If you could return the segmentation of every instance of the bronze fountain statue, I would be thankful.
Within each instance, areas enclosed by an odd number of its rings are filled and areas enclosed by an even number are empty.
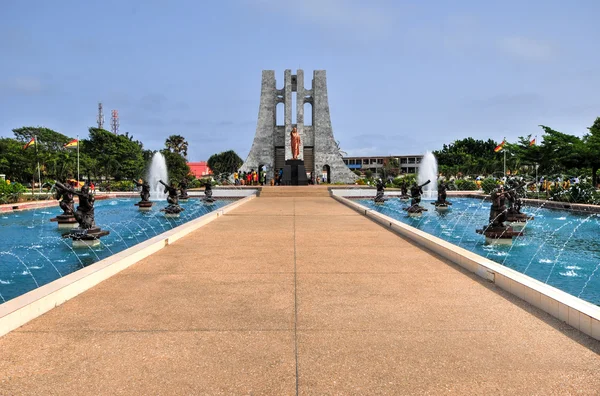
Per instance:
[[[55,183],[60,189],[67,189],[79,197],[79,204],[74,215],[80,227],[72,229],[69,233],[63,234],[63,238],[68,238],[72,239],[73,247],[82,247],[95,246],[100,244],[99,238],[109,234],[109,231],[105,231],[96,226],[94,208],[95,199],[94,195],[90,193],[90,186],[86,183],[79,192],[58,182]]]
[[[189,198],[187,191],[188,187],[188,182],[187,178],[183,178],[180,182],[179,185],[180,193],[178,199],[183,202],[187,202]]]
[[[428,210],[419,205],[421,200],[421,196],[423,193],[422,187],[430,183],[430,180],[427,180],[424,184],[418,185],[416,181],[412,185],[410,190],[411,194],[411,206],[403,209],[407,211],[408,215],[411,217],[418,217],[422,215],[422,211],[423,212]]]
[[[141,196],[141,201],[135,204],[139,209],[141,211],[150,211],[153,204],[150,200],[150,186],[148,182],[144,180],[140,179],[139,181],[132,180],[137,185],[135,186],[141,187],[140,198]]]
[[[408,186],[406,180],[402,180],[401,184],[400,185],[401,194],[399,198],[402,201],[407,201],[411,198],[410,197],[408,194]]]
[[[443,181],[440,181],[439,185],[438,186],[438,194],[437,199],[434,203],[433,201],[432,203],[438,211],[443,211],[448,210],[450,205],[452,205],[452,203],[446,200],[447,194],[448,185]]]
[[[211,179],[209,179],[204,182],[205,191],[205,195],[203,199],[202,199],[204,203],[209,204],[213,203],[216,201],[215,200],[212,196],[212,184],[210,180]]]
[[[387,199],[387,198],[384,197],[384,192],[385,186],[381,178],[380,177],[377,181],[376,188],[377,189],[375,198],[374,199],[374,203],[377,204],[384,204]]]
[[[521,236],[522,232],[515,231],[511,226],[504,225],[507,220],[507,209],[505,205],[506,198],[509,192],[504,190],[503,186],[500,186],[493,190],[490,196],[492,203],[490,209],[489,222],[486,228],[476,230],[477,233],[485,235],[487,244],[512,244],[512,238],[515,236]]]
[[[520,195],[523,191],[523,188],[528,186],[533,183],[519,182],[514,179],[510,179],[507,183],[509,187],[506,198],[508,201],[508,207],[506,215],[506,221],[515,229],[523,229],[528,220],[533,220],[533,217],[521,212],[522,202]]]
[[[78,224],[74,214],[74,192],[72,189],[65,186],[62,183],[58,182],[54,184],[56,188],[56,193],[55,197],[57,200],[60,199],[59,206],[63,210],[63,214],[59,215],[49,220],[53,222],[57,222],[59,228],[70,228],[77,227]]]
[[[169,186],[161,180],[158,181],[165,186],[164,192],[168,194],[167,201],[169,205],[160,211],[165,212],[165,217],[179,217],[181,212],[185,209],[178,205],[179,203],[177,189],[173,181]]]

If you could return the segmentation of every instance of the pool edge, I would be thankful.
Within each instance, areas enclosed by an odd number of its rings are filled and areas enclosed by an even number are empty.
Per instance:
[[[250,195],[181,225],[88,266],[49,283],[8,301],[0,305],[0,338],[8,333],[69,300],[158,251],[181,238],[256,197],[256,195]]]
[[[525,275],[465,249],[368,208],[342,196],[332,194],[331,196],[339,202],[351,208],[381,225],[431,251],[494,284],[511,294],[525,301],[589,336],[600,341],[600,307]]]

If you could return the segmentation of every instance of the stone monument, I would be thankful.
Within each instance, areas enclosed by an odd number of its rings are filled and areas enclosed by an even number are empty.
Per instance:
[[[274,70],[262,70],[261,95],[257,126],[253,143],[247,158],[241,168],[242,172],[249,172],[252,168],[260,172],[266,169],[268,179],[273,179],[276,172],[283,168],[282,184],[293,185],[304,185],[308,183],[308,175],[317,178],[326,171],[329,182],[339,182],[352,183],[358,178],[344,163],[333,135],[329,108],[325,70],[314,70],[311,88],[304,88],[304,70],[298,70],[294,76],[289,69],[284,71],[284,81],[283,88],[277,89]],[[283,103],[283,125],[277,125],[277,107],[278,103]],[[312,118],[305,123],[304,112],[305,103],[312,106]],[[294,95],[296,99],[296,109],[292,108]],[[294,124],[292,114],[295,110],[296,121]]]

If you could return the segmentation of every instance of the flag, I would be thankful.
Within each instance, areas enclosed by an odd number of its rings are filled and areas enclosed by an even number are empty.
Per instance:
[[[23,148],[23,150],[27,149],[28,147],[36,145],[37,142],[36,141],[34,136]]]
[[[531,140],[529,146],[532,146],[536,144],[536,140],[535,138]]]
[[[78,140],[76,139],[74,139],[72,140],[64,145],[63,144],[63,148],[71,148],[78,147]]]
[[[506,142],[504,141],[498,145],[494,150],[494,152],[497,152],[503,149],[503,145],[504,146]]]

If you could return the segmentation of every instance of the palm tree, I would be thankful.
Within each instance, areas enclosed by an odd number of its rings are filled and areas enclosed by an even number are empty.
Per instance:
[[[166,148],[170,151],[178,154],[182,154],[185,158],[187,155],[188,143],[183,136],[179,135],[171,135],[166,139],[165,144]]]

